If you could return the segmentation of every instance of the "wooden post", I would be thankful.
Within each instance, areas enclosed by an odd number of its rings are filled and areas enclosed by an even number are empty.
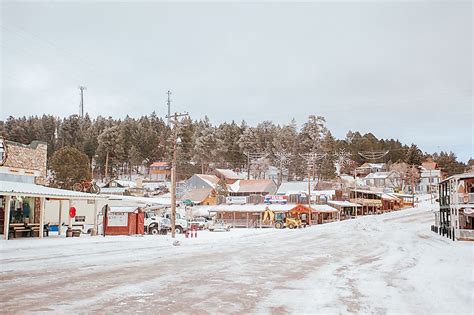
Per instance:
[[[39,237],[40,239],[43,238],[44,230],[44,221],[45,203],[46,199],[43,197],[41,198],[40,199],[40,220],[39,233]]]
[[[9,234],[10,216],[10,210],[11,196],[6,196],[5,200],[4,219],[4,239],[7,240],[9,239]]]
[[[98,213],[97,204],[98,199],[94,200],[94,233],[93,237],[94,236],[98,234],[98,222],[97,217]]]
[[[62,200],[59,200],[59,213],[58,230],[58,235],[61,235],[62,219]]]
[[[67,213],[68,219],[68,228],[71,229],[72,229],[72,219],[69,213],[69,209],[73,206],[73,200],[69,200],[69,205]]]
[[[249,214],[247,211],[246,216],[246,222],[247,220],[246,225],[248,229],[249,227]]]
[[[259,215],[259,219],[260,229],[262,228],[262,214],[260,211]]]
[[[235,210],[233,213],[233,228],[235,228]]]

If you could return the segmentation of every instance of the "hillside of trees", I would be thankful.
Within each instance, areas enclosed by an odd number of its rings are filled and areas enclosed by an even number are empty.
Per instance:
[[[326,153],[325,157],[315,164],[320,178],[329,179],[335,177],[334,161],[339,160],[344,161],[342,171],[349,172],[355,166],[367,161],[358,153],[362,151],[390,151],[379,162],[397,163],[402,162],[412,165],[420,165],[427,157],[432,157],[447,174],[461,173],[466,167],[465,163],[458,162],[454,152],[441,152],[432,154],[424,153],[414,144],[406,145],[395,139],[379,139],[371,133],[364,134],[349,131],[344,139],[335,139],[326,125],[324,117],[311,115],[302,126],[297,126],[294,120],[285,125],[277,125],[269,121],[264,121],[255,126],[249,126],[244,121],[237,123],[233,121],[214,125],[206,118],[199,120],[186,118],[181,121],[178,132],[181,142],[178,150],[179,176],[184,178],[196,173],[206,172],[215,167],[238,169],[245,169],[247,164],[247,153],[264,153],[266,157],[255,163],[263,168],[271,164],[284,170],[291,178],[307,176],[307,163],[300,154],[312,152],[317,153]],[[148,167],[153,161],[169,161],[172,155],[172,131],[163,119],[153,113],[139,118],[126,117],[121,119],[99,117],[92,119],[87,115],[83,118],[73,115],[66,118],[60,118],[49,115],[14,118],[10,117],[0,123],[1,133],[5,139],[27,144],[34,140],[40,140],[48,143],[48,154],[49,162],[56,151],[64,147],[73,147],[84,153],[96,165],[95,174],[104,176],[106,156],[109,156],[109,175],[114,175],[135,173],[143,166]]]

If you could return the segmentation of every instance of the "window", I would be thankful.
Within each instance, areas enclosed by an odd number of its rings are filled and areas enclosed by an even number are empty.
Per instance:
[[[76,216],[75,218],[75,222],[85,222],[85,216]]]

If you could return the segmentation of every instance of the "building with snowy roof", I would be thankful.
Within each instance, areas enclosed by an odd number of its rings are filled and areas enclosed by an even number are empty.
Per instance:
[[[389,171],[387,172],[379,172],[371,173],[364,177],[364,183],[366,186],[380,188],[384,188],[393,189],[402,187],[402,177],[400,173],[395,171]]]
[[[185,186],[187,190],[201,188],[209,188],[216,189],[218,184],[220,180],[216,175],[200,174],[195,174],[185,181],[183,185]]]
[[[260,180],[253,179],[249,180],[239,180],[234,183],[227,186],[228,191],[230,196],[246,196],[257,195],[264,196],[270,194],[275,194],[277,190],[277,187],[274,181],[270,180]]]
[[[237,180],[244,179],[246,178],[245,174],[241,173],[237,173],[232,170],[228,169],[222,169],[216,168],[213,173],[220,179],[224,181],[227,184],[232,184],[236,182]]]
[[[371,173],[382,172],[386,171],[386,164],[384,163],[365,163],[360,166],[356,168],[356,172],[357,176],[362,176],[364,177]]]

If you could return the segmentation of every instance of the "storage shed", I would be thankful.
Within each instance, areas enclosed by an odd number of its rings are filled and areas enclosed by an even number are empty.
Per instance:
[[[137,207],[114,207],[106,206],[104,219],[104,231],[105,235],[144,235],[144,213],[141,208]]]

